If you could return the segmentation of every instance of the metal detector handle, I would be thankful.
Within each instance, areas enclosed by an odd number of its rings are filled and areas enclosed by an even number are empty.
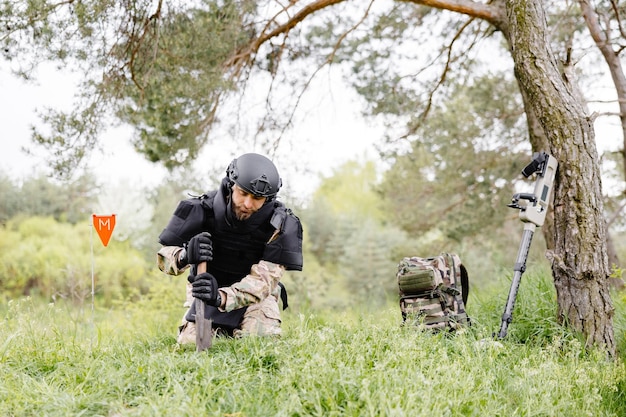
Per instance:
[[[528,199],[528,204],[524,207],[519,206],[520,210],[519,216],[522,221],[532,223],[539,227],[543,226],[548,209],[553,185],[558,164],[555,158],[546,153],[541,154],[542,162],[538,162],[537,175],[534,192],[534,199]],[[529,172],[525,169],[522,173],[525,175]]]

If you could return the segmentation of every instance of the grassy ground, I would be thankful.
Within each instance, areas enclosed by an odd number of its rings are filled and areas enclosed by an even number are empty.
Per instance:
[[[586,351],[578,338],[553,323],[548,302],[532,304],[523,293],[508,338],[497,345],[490,336],[497,330],[505,293],[492,298],[487,292],[470,298],[474,323],[471,329],[454,335],[424,333],[400,326],[398,306],[392,304],[375,311],[297,313],[288,309],[284,315],[284,335],[280,338],[217,339],[210,350],[198,354],[193,346],[177,347],[174,329],[184,310],[149,303],[106,311],[82,309],[61,304],[49,305],[28,299],[11,301],[0,317],[0,416],[421,416],[626,416],[626,368],[621,358],[608,361],[602,351]],[[540,279],[527,291],[551,291]]]

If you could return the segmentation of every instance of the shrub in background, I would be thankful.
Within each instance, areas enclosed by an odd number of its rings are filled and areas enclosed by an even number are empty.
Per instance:
[[[113,238],[107,247],[103,247],[95,231],[90,230],[92,224],[85,222],[75,224],[61,223],[50,217],[32,217],[26,218],[16,217],[7,222],[2,228],[0,235],[0,285],[4,298],[13,298],[25,295],[30,295],[52,300],[63,298],[81,302],[91,294],[92,266],[96,287],[96,296],[109,306],[114,300],[127,299],[137,299],[139,295],[147,293],[151,282],[160,271],[156,270],[155,263],[150,263],[127,241],[118,241]]]

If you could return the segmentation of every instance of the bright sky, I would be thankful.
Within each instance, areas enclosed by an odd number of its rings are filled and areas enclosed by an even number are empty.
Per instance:
[[[312,93],[309,100],[302,105],[299,117],[300,121],[293,130],[285,135],[275,159],[286,189],[300,196],[308,195],[318,184],[320,175],[330,175],[333,169],[351,159],[368,157],[375,158],[373,143],[380,138],[382,130],[368,125],[359,114],[359,108],[355,99],[341,84],[329,86],[328,81],[321,80],[319,89],[325,92],[317,97]],[[3,127],[0,136],[3,155],[0,161],[0,168],[16,179],[21,179],[29,176],[45,163],[39,156],[43,150],[30,144],[30,125],[38,122],[35,109],[50,106],[57,108],[71,108],[74,88],[70,78],[49,67],[39,72],[37,85],[28,84],[0,70],[0,89],[2,93],[0,103],[0,119]],[[99,179],[106,184],[117,185],[121,182],[139,187],[157,185],[166,174],[166,170],[147,161],[133,150],[130,141],[133,132],[127,126],[103,132],[101,141],[105,146],[104,152],[95,152],[89,164]],[[209,145],[198,159],[204,163],[211,161],[212,165],[224,169],[235,155],[250,151],[260,152],[260,149],[246,149],[224,146],[222,141],[220,146]],[[35,149],[38,156],[27,156],[21,148]],[[334,94],[328,94],[329,88]]]

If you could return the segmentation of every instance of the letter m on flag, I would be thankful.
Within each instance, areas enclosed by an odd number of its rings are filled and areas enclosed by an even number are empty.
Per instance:
[[[108,244],[114,228],[115,226],[115,219],[116,215],[114,214],[107,216],[100,216],[93,214],[93,225],[97,232],[105,248]]]

